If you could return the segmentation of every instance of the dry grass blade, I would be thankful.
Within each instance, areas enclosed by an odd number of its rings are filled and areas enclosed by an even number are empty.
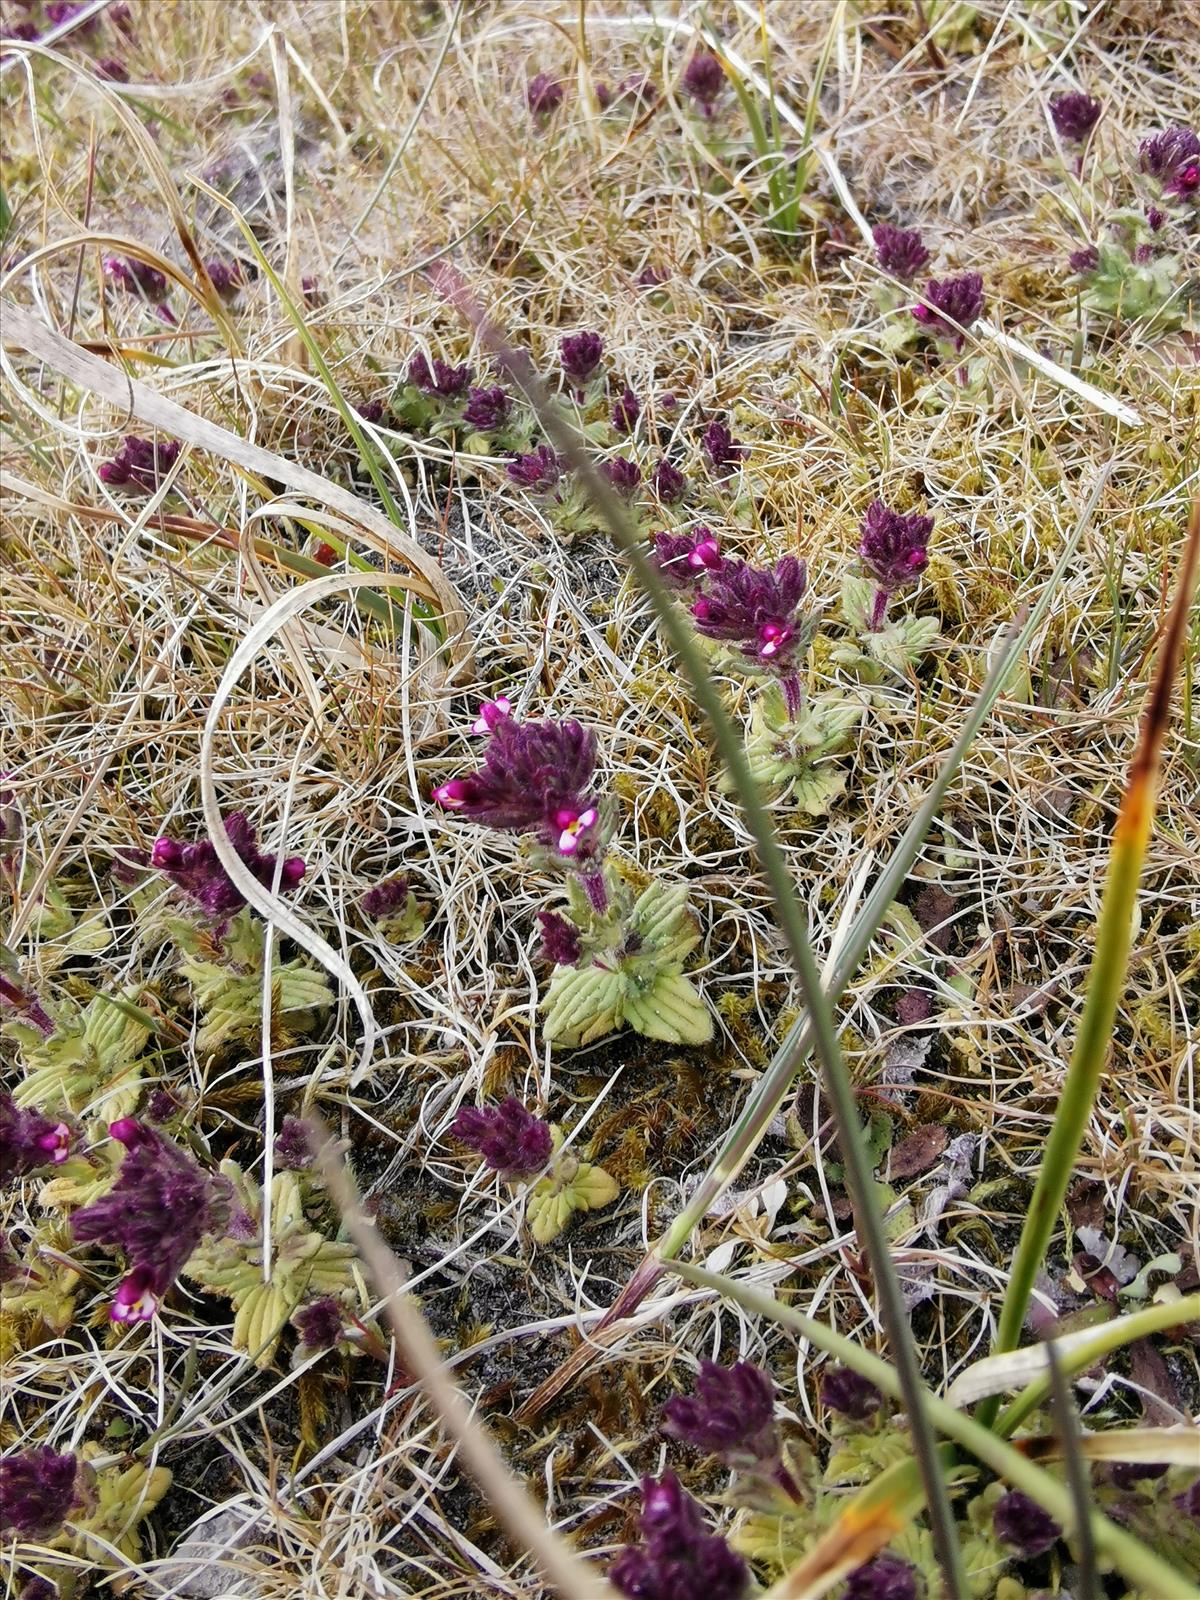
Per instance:
[[[616,1600],[616,1591],[548,1527],[539,1509],[511,1473],[483,1428],[474,1420],[464,1398],[443,1363],[435,1341],[414,1302],[405,1294],[402,1270],[372,1222],[363,1214],[347,1169],[325,1133],[318,1154],[321,1169],[352,1238],[361,1251],[381,1296],[404,1363],[426,1392],[447,1432],[457,1441],[463,1461],[491,1502],[492,1510],[521,1549],[525,1549],[564,1600]]]
[[[413,579],[395,577],[393,586],[410,588],[436,603],[446,627],[448,648],[459,663],[468,655],[465,640],[466,620],[461,601],[436,561],[429,557],[413,539],[400,532],[387,518],[348,491],[272,451],[258,446],[161,396],[142,381],[130,377],[52,330],[25,308],[5,302],[2,317],[5,346],[21,349],[45,362],[57,372],[97,394],[145,424],[220,456],[251,472],[278,479],[341,514],[373,536],[374,544],[412,569]]]

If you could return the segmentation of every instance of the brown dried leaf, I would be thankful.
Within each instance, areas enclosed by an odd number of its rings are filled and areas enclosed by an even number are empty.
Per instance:
[[[949,1138],[949,1131],[942,1124],[927,1124],[919,1127],[903,1139],[894,1149],[891,1156],[890,1175],[893,1181],[912,1177],[931,1168],[946,1148]]]

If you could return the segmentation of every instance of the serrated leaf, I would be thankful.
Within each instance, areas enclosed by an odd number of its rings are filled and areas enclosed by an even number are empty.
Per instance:
[[[846,774],[835,767],[825,765],[811,768],[795,778],[788,794],[788,798],[798,811],[805,815],[816,817],[827,815],[832,805],[845,791],[847,780]]]
[[[659,976],[650,988],[639,993],[627,993],[622,1004],[623,1018],[640,1034],[670,1043],[699,1045],[711,1040],[713,1029],[711,1014],[700,993],[689,979],[679,974],[664,973]]]
[[[678,939],[683,924],[690,923],[687,907],[688,889],[686,884],[671,885],[654,882],[645,889],[637,899],[629,918],[630,924],[648,942],[658,944]]]
[[[286,1296],[272,1283],[259,1282],[243,1298],[236,1312],[232,1335],[233,1347],[250,1355],[256,1366],[265,1367],[271,1363],[281,1333],[292,1312]]]
[[[542,1007],[546,1014],[543,1030],[549,1043],[575,1047],[592,1042],[617,1029],[625,980],[619,972],[593,966],[576,968],[558,966],[553,973]]]

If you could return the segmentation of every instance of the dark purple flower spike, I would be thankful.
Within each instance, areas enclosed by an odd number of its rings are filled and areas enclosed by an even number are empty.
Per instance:
[[[343,1307],[337,1299],[331,1296],[326,1296],[303,1307],[295,1313],[291,1321],[299,1333],[307,1354],[330,1350],[340,1342],[345,1326]]]
[[[690,534],[674,535],[664,532],[656,535],[653,559],[658,572],[669,586],[679,591],[693,591],[707,574],[720,572],[725,564],[718,542],[707,526],[697,525]]]
[[[76,1498],[77,1459],[73,1453],[58,1453],[45,1445],[22,1452],[6,1454],[0,1461],[0,1531],[31,1541],[50,1538],[59,1531]]]
[[[79,1243],[98,1242],[122,1250],[129,1269],[119,1286],[109,1315],[114,1322],[151,1321],[162,1299],[205,1235],[224,1226],[228,1216],[229,1197],[223,1180],[212,1179],[183,1148],[159,1131],[132,1118],[122,1118],[109,1125],[109,1135],[127,1148],[113,1188],[72,1215],[72,1232]]]
[[[407,370],[407,382],[429,396],[444,400],[458,399],[467,389],[473,376],[469,363],[453,366],[436,357],[431,366],[427,356],[418,350],[410,359]]]
[[[463,420],[469,426],[484,432],[496,431],[509,419],[512,403],[510,396],[499,386],[485,388],[473,387],[468,390],[468,401],[463,413]]]
[[[882,1394],[872,1383],[850,1368],[834,1367],[823,1374],[820,1391],[822,1401],[826,1407],[852,1420],[862,1422],[879,1410],[882,1403]]]
[[[807,588],[806,564],[792,556],[785,556],[771,569],[757,569],[741,561],[728,561],[708,576],[703,592],[693,603],[690,611],[697,630],[703,635],[730,645],[749,663],[779,679],[791,716],[798,715],[800,700],[798,666],[811,640],[812,622],[800,612]]]
[[[64,1162],[70,1154],[71,1132],[66,1122],[52,1120],[35,1111],[17,1107],[10,1093],[0,1090],[0,1185],[5,1185],[40,1169]]]
[[[224,299],[229,299],[236,295],[245,284],[245,278],[241,263],[235,259],[227,260],[212,258],[204,263],[210,279],[217,293]]]
[[[644,1478],[642,1482],[643,1507],[641,1517],[642,1545],[628,1547],[609,1568],[608,1578],[615,1588],[632,1600],[743,1600],[749,1586],[750,1574],[746,1562],[721,1536],[708,1533],[698,1504],[684,1491],[675,1474],[666,1471],[660,1479]]]
[[[529,1178],[539,1173],[549,1160],[554,1145],[549,1124],[528,1111],[518,1099],[510,1096],[496,1108],[460,1107],[451,1129],[455,1138],[482,1156],[486,1166],[510,1181]]]
[[[627,500],[632,499],[636,494],[641,482],[641,470],[636,462],[626,457],[617,456],[601,464],[600,471],[609,484],[618,495]]]
[[[549,492],[560,482],[565,466],[565,458],[561,457],[547,444],[542,444],[529,453],[515,455],[506,468],[509,478],[515,483],[534,492]]]
[[[1200,192],[1200,137],[1190,127],[1174,126],[1142,141],[1139,147],[1139,162],[1142,170],[1158,181],[1164,191],[1185,199]]]
[[[915,1569],[909,1563],[898,1557],[885,1553],[865,1564],[852,1570],[847,1576],[842,1600],[916,1600],[917,1588]]]
[[[887,224],[881,224],[872,229],[877,261],[881,269],[904,282],[911,282],[928,262],[931,256],[918,231],[901,229]]]
[[[656,496],[664,504],[676,504],[684,497],[687,481],[685,475],[664,457],[659,461],[652,474],[651,481]]]
[[[713,53],[706,51],[696,51],[689,60],[682,75],[682,87],[689,96],[698,103],[704,117],[713,116],[716,101],[724,90],[726,82],[725,74],[720,61]]]
[[[211,842],[207,839],[187,845],[165,836],[155,842],[151,858],[152,865],[160,871],[208,916],[222,923],[244,906],[246,901],[224,869]],[[269,889],[275,881],[277,857],[258,850],[254,830],[244,813],[234,812],[224,819],[225,831],[237,854],[260,884]],[[305,864],[301,857],[285,858],[279,870],[279,887],[283,893],[295,888],[304,875]]]
[[[273,1149],[275,1160],[281,1168],[292,1170],[303,1170],[313,1164],[314,1154],[309,1127],[302,1119],[288,1114],[284,1119],[275,1139]]]
[[[537,121],[546,121],[562,103],[564,96],[564,89],[561,83],[545,73],[539,72],[529,80],[526,86],[526,103],[530,112]]]
[[[882,627],[888,601],[892,593],[918,578],[928,565],[928,545],[934,518],[914,513],[905,515],[889,509],[882,500],[876,499],[869,507],[861,525],[860,555],[867,570],[878,586],[870,619],[871,630],[877,631]]]
[[[604,847],[599,828],[599,802],[589,791],[595,771],[597,749],[595,733],[572,720],[519,723],[505,714],[493,723],[482,767],[465,778],[453,779],[434,790],[434,799],[445,809],[460,812],[464,817],[500,831],[536,834],[542,842],[577,865],[597,863]]]
[[[614,404],[612,412],[612,421],[614,429],[621,434],[628,434],[633,432],[641,412],[641,404],[634,392],[627,385],[622,395]]]
[[[727,1464],[768,1477],[797,1501],[801,1498],[800,1490],[782,1462],[779,1437],[773,1420],[775,1391],[771,1376],[753,1363],[742,1361],[727,1368],[708,1360],[702,1360],[692,1396],[676,1396],[664,1407],[662,1431],[696,1448],[721,1456]]]
[[[148,493],[154,493],[180,455],[181,447],[179,441],[153,442],[134,436],[126,436],[120,448],[111,460],[100,464],[99,471],[100,480],[111,486],[131,488]]]
[[[1056,132],[1064,142],[1082,145],[1086,142],[1101,115],[1102,107],[1100,102],[1081,92],[1066,92],[1050,98],[1049,109]]]
[[[722,476],[727,475],[735,469],[747,451],[747,446],[734,439],[729,427],[715,419],[705,429],[702,441],[704,452],[715,472]]]
[[[559,914],[552,911],[541,911],[538,915],[541,932],[541,951],[543,958],[554,965],[578,966],[582,955],[582,947],[579,931],[572,923]]]
[[[997,1536],[1015,1548],[1021,1558],[1033,1558],[1049,1551],[1061,1536],[1061,1528],[1035,1501],[1021,1491],[1013,1489],[1004,1494],[996,1503],[993,1514],[993,1522]]]
[[[168,279],[162,271],[133,257],[119,257],[111,256],[103,259],[103,271],[113,284],[127,293],[138,293],[156,303],[162,303],[168,291]]]
[[[560,354],[563,371],[574,386],[578,398],[582,397],[584,386],[595,376],[603,355],[604,345],[602,337],[596,332],[583,331],[577,334],[564,337],[560,345]]]
[[[365,892],[360,903],[363,914],[375,921],[381,921],[405,909],[407,905],[410,890],[407,875],[398,874],[375,885]]]
[[[956,351],[961,351],[965,340],[965,333],[983,312],[984,300],[981,274],[968,273],[941,280],[932,279],[927,282],[922,302],[912,308],[912,316],[936,337],[951,341]]]

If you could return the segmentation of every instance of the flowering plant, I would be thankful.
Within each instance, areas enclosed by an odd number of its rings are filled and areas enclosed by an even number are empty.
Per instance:
[[[562,1129],[532,1114],[513,1096],[498,1106],[486,1109],[461,1107],[451,1130],[457,1140],[480,1153],[485,1165],[512,1186],[520,1189],[536,1177],[528,1191],[526,1213],[534,1240],[544,1244],[558,1236],[576,1212],[585,1212],[610,1203],[619,1192],[617,1182],[602,1167],[582,1160],[572,1151],[565,1150]]]
[[[542,859],[566,878],[567,911],[543,916],[543,948],[555,967],[543,1005],[547,1040],[567,1047],[590,1043],[628,1024],[644,1034],[678,1043],[701,1043],[711,1037],[711,1019],[697,990],[681,969],[699,937],[687,907],[686,889],[652,884],[636,897],[607,858],[612,826],[611,805],[596,789],[597,740],[594,732],[571,720],[520,723],[512,716],[510,703],[503,697],[483,705],[473,730],[488,739],[482,764],[474,773],[439,784],[433,797],[443,808],[495,830],[526,836]]]

